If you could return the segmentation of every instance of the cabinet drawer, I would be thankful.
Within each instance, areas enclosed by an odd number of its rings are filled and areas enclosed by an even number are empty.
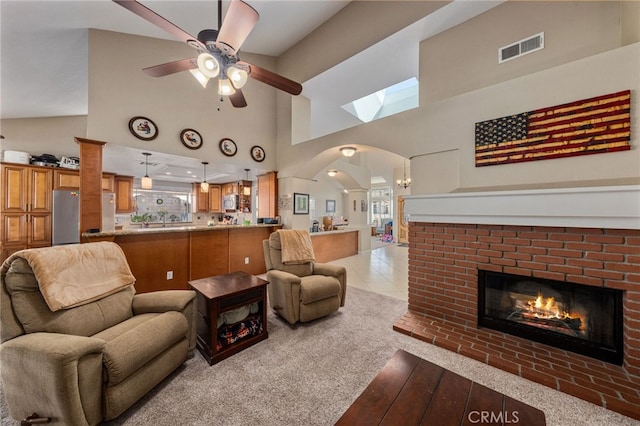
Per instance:
[[[258,299],[262,297],[262,290],[258,288],[247,292],[232,296],[223,298],[224,299],[219,300],[219,311],[222,312],[229,309],[240,306],[244,305],[250,302]]]

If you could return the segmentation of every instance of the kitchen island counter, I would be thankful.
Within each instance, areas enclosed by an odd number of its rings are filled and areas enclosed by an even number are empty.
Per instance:
[[[258,224],[253,225],[177,226],[138,228],[82,234],[82,242],[112,241],[118,244],[124,252],[132,272],[136,279],[135,287],[138,293],[171,289],[188,289],[188,281],[242,270],[252,275],[259,275],[266,271],[262,246],[262,241],[283,225],[275,224]]]
[[[161,233],[204,231],[210,231],[230,229],[262,228],[277,229],[281,227],[281,225],[274,224],[228,225],[218,224],[213,226],[203,225],[180,225],[158,226],[157,225],[146,227],[133,227],[125,229],[110,231],[106,231],[94,233],[83,233],[82,236],[88,242],[93,238],[100,238],[107,237],[127,235],[134,235],[142,233],[146,234]]]
[[[316,261],[322,263],[331,261],[358,254],[359,248],[359,229],[346,227],[337,230],[314,232],[310,234],[314,250]]]

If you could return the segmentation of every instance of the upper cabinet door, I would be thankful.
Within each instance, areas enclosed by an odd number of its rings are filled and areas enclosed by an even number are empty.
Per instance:
[[[3,212],[27,213],[27,204],[29,199],[28,192],[28,178],[27,167],[22,166],[2,165],[2,204],[1,208]]]
[[[209,212],[222,212],[221,193],[221,187],[218,185],[209,185]]]
[[[52,210],[52,196],[53,174],[53,170],[45,168],[31,168],[29,172],[30,179],[29,180],[29,211],[35,213],[50,213]]]
[[[114,180],[116,199],[116,213],[130,213],[135,211],[135,205],[133,195],[134,178],[130,176],[115,176]]]

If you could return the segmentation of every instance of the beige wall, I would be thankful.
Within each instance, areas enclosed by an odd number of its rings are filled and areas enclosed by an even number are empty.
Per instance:
[[[79,145],[74,141],[74,137],[86,137],[86,130],[87,116],[69,116],[67,117],[59,117],[24,119],[7,119],[1,120],[0,125],[2,132],[6,139],[0,141],[0,150],[8,150],[23,151],[33,155],[39,155],[45,153],[54,155],[58,158],[62,156],[79,156]]]
[[[424,41],[421,46],[420,67],[421,78],[420,95],[421,103],[432,102],[529,74],[609,50],[621,46],[620,23],[621,8],[619,2],[514,2],[508,2],[457,27]],[[498,49],[541,32],[545,32],[545,49],[498,65]]]
[[[323,166],[312,162],[301,163],[298,159],[314,157],[329,162],[340,156],[337,147],[348,144],[363,150],[373,146],[412,158],[412,194],[473,190],[522,185],[532,187],[567,186],[638,182],[640,178],[638,123],[640,119],[637,97],[640,92],[640,45],[638,35],[640,21],[621,16],[628,12],[638,14],[637,8],[621,7],[620,2],[508,2],[422,43],[420,47],[420,108],[292,146],[280,133],[278,140],[278,176],[312,177]],[[487,167],[476,169],[474,163],[474,126],[477,122],[626,89],[632,89],[632,151]],[[497,48],[542,31],[546,34],[545,49],[501,65],[497,64]],[[348,33],[348,28],[332,27],[332,31]],[[289,63],[297,62],[288,56]],[[324,71],[320,64],[316,71]]]
[[[204,90],[187,71],[158,79],[142,73],[143,68],[171,61],[196,56],[196,51],[182,43],[99,30],[89,30],[89,93],[88,116],[1,120],[4,139],[2,149],[27,151],[31,154],[51,153],[57,156],[79,156],[79,149],[73,138],[77,136],[104,141],[108,143],[152,151],[191,157],[211,162],[210,171],[214,170],[217,164],[234,164],[241,172],[243,168],[275,170],[276,108],[276,89],[250,79],[243,91],[249,107],[241,109],[233,108],[227,100],[221,104],[213,83]],[[159,128],[159,135],[154,141],[143,141],[133,137],[128,128],[129,119],[139,115],[151,118]],[[189,150],[180,143],[179,135],[184,128],[194,128],[203,136],[204,144],[200,150]],[[233,139],[238,147],[238,154],[232,158],[225,157],[218,148],[219,139],[226,137]],[[241,59],[269,69],[275,68],[275,59],[267,56],[246,54]],[[265,148],[266,160],[259,164],[251,159],[249,150],[254,144]]]
[[[373,147],[412,157],[413,194],[501,187],[509,185],[547,186],[636,181],[640,174],[638,142],[640,111],[638,107],[640,48],[640,2],[508,2],[421,44],[420,55],[421,106],[417,109],[300,144],[291,147],[292,97],[250,79],[244,92],[250,107],[232,111],[226,102],[218,113],[215,88],[204,90],[186,73],[159,78],[146,77],[140,70],[144,67],[192,56],[196,51],[181,43],[94,30],[90,30],[89,67],[89,116],[23,120],[2,120],[3,148],[58,155],[75,155],[74,136],[82,136],[143,149],[198,157],[212,162],[235,161],[241,167],[255,167],[247,152],[250,146],[260,143],[267,151],[267,160],[260,167],[279,170],[280,177],[310,178],[340,157],[336,147],[349,144],[365,151]],[[476,170],[473,163],[474,122],[625,89],[632,89],[632,151],[489,167]],[[378,2],[356,1],[278,59],[248,54],[243,59],[304,81],[447,2]],[[497,48],[540,31],[546,31],[546,49],[498,66]],[[134,138],[127,129],[128,120],[136,114],[151,117],[161,129],[158,139],[148,143]],[[180,131],[190,126],[201,132],[206,146],[198,151],[186,150],[177,139]],[[223,158],[216,145],[221,137],[230,137],[238,143],[240,153],[232,159]]]
[[[87,129],[87,137],[113,143],[179,155],[186,155],[213,162],[230,162],[253,168],[259,165],[251,159],[249,149],[256,144],[265,148],[266,160],[258,166],[267,170],[275,168],[276,108],[276,89],[250,79],[243,91],[249,107],[239,109],[233,108],[227,99],[221,104],[213,81],[205,90],[187,71],[159,78],[149,77],[141,71],[145,67],[196,56],[197,52],[183,43],[97,30],[91,30],[89,48],[89,115]],[[129,119],[137,114],[151,118],[159,128],[159,138],[150,142],[136,139],[128,130]],[[203,148],[193,151],[183,146],[178,137],[184,128],[193,128],[200,132],[205,142]],[[225,137],[233,139],[238,146],[238,154],[232,158],[226,157],[219,151],[218,142]],[[275,67],[275,59],[266,56],[245,54],[241,56],[243,60],[268,68]]]

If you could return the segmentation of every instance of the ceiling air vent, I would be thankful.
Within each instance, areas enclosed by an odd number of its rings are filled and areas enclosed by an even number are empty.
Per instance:
[[[498,62],[501,63],[544,48],[544,32],[538,34],[501,48],[498,51]]]

